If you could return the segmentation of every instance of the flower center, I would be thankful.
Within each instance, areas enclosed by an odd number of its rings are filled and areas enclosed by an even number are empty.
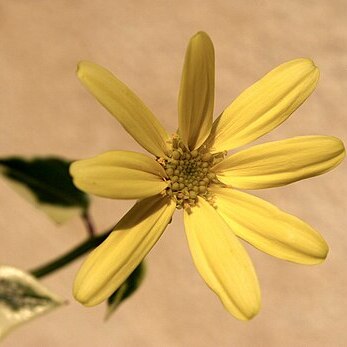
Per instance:
[[[202,197],[213,204],[213,196],[209,189],[210,184],[220,184],[215,174],[211,168],[224,157],[224,153],[212,154],[207,151],[203,146],[197,150],[190,151],[185,146],[176,133],[172,139],[172,152],[168,159],[161,158],[157,161],[164,167],[170,184],[164,193],[170,196],[176,203],[176,208],[179,209],[183,208],[188,209],[196,204],[198,196]]]

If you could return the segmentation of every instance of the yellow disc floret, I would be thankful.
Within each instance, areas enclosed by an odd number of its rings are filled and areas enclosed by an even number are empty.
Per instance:
[[[157,160],[164,168],[168,177],[169,185],[164,193],[172,197],[176,203],[178,209],[184,208],[186,209],[194,206],[199,195],[212,203],[213,197],[209,189],[209,184],[220,184],[211,168],[224,157],[224,153],[213,154],[209,153],[203,146],[197,150],[190,151],[185,146],[177,134],[172,137],[172,150],[168,158],[165,159],[161,158]]]

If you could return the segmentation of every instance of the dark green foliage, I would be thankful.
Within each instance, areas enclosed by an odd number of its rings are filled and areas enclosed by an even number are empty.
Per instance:
[[[39,158],[35,158],[31,160],[27,160],[20,157],[0,158],[0,165],[2,174],[8,179],[25,186],[33,193],[39,202],[54,205],[58,205],[62,207],[80,207],[84,210],[88,209],[89,201],[88,196],[84,193],[78,190],[73,184],[72,179],[69,173],[69,168],[70,162],[56,157]]]
[[[145,273],[145,266],[143,261],[137,267],[116,291],[109,298],[107,302],[108,308],[107,307],[106,319],[117,309],[121,302],[122,302],[133,294],[138,288],[141,284],[143,280]]]

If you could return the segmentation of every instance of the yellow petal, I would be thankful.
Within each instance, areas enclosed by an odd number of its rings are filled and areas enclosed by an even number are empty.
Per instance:
[[[108,198],[119,199],[140,199],[154,195],[162,191],[167,187],[167,183],[163,179],[166,175],[165,171],[159,163],[143,154],[134,152],[124,151],[110,151],[89,159],[75,161],[70,167],[70,172],[73,178],[74,184],[80,189],[88,193]]]
[[[231,103],[214,123],[212,128],[211,135],[207,142],[208,146],[212,147],[211,152],[218,152],[233,149],[251,142],[274,129],[284,121],[305,101],[315,88],[319,77],[319,70],[310,59],[297,59],[283,64],[276,68],[270,72],[257,82],[247,89]]]
[[[157,119],[145,105],[130,89],[107,70],[104,68],[93,63],[84,61],[79,63],[77,73],[78,77],[83,84],[97,99],[121,124],[130,135],[144,148],[151,153],[158,157],[164,157],[167,151],[167,143],[169,136]]]
[[[271,204],[259,198],[233,189],[227,188],[214,187],[212,190],[215,195],[215,202],[218,214],[225,220],[236,235],[248,242],[260,250],[279,258],[302,264],[316,264],[321,262],[326,258],[328,251],[328,246],[322,237],[311,227],[301,220],[283,211]]]
[[[252,264],[245,250],[227,225],[210,204],[203,199],[199,199],[197,206],[193,207],[191,213],[185,211],[184,218],[186,233],[194,262],[199,272],[208,285],[219,297],[226,309],[237,318],[243,320],[250,319],[258,313],[260,306],[260,291],[257,278]]]
[[[127,278],[139,264],[159,239],[169,222],[175,209],[175,204],[168,198],[164,198],[160,196],[155,196],[138,202],[121,220],[107,239],[90,254],[82,265],[75,280],[73,292],[76,299],[83,304],[87,306],[93,306],[98,304],[107,299]]]
[[[201,146],[210,133],[211,129],[213,116],[214,96],[214,50],[212,42],[208,35],[203,32],[197,32],[191,39],[187,48],[183,70],[178,104],[179,122],[179,132],[185,145],[192,150]]]
[[[218,179],[224,183],[240,189],[260,189],[285,185],[306,178],[322,174],[334,168],[341,162],[345,155],[343,143],[338,139],[334,137],[324,136],[302,136],[279,141],[271,142],[255,146],[237,153],[225,159],[213,168],[217,174]]]

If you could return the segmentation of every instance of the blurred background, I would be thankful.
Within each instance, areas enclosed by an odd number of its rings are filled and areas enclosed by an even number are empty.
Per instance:
[[[346,144],[347,74],[347,2],[343,0],[242,1],[224,0],[205,1],[183,0],[174,1],[66,0],[53,1],[35,0],[0,0],[0,156],[19,155],[58,155],[73,159],[85,158],[112,149],[141,150],[113,118],[82,87],[75,76],[75,68],[78,61],[89,60],[105,66],[135,91],[171,133],[177,128],[177,97],[185,49],[190,37],[199,30],[205,30],[214,41],[216,56],[216,116],[244,89],[282,62],[299,57],[311,57],[320,68],[321,78],[317,90],[291,118],[277,129],[257,142],[281,139],[300,135],[323,134],[341,137]],[[187,346],[208,347],[299,346],[332,347],[345,346],[347,340],[346,321],[347,298],[346,253],[347,242],[346,225],[346,162],[328,174],[284,187],[254,193],[304,220],[320,231],[330,246],[330,253],[325,263],[319,266],[302,266],[278,260],[245,245],[255,265],[262,289],[263,306],[259,316],[247,323],[238,321],[228,314],[200,278],[193,266],[185,238],[181,214],[177,213],[167,231],[148,257],[148,272],[143,285],[108,321],[104,323],[105,305],[85,309],[71,297],[71,284],[82,260],[42,280],[45,285],[69,300],[69,305],[25,325],[2,341],[3,347],[56,346],[79,346],[166,347]],[[83,240],[86,236],[82,222],[77,218],[59,228],[25,201],[0,178],[0,263],[30,269],[62,253]],[[118,221],[134,202],[94,198],[92,212],[98,231],[104,230]]]

